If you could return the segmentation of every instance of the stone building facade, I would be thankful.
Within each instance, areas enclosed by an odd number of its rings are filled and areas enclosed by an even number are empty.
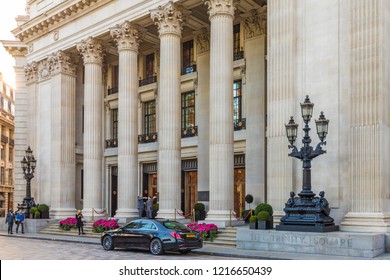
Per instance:
[[[17,88],[15,140],[15,199],[22,201],[25,183],[19,163],[27,146],[31,146],[37,159],[37,166],[32,193],[37,202],[50,204],[52,217],[65,217],[73,214],[76,208],[82,208],[88,216],[95,209],[99,211],[107,208],[110,215],[123,219],[137,216],[136,197],[139,193],[158,197],[160,218],[187,215],[195,202],[205,202],[208,212],[207,220],[228,221],[232,210],[238,213],[249,206],[243,201],[246,194],[254,195],[254,204],[266,201],[274,207],[276,223],[283,214],[283,209],[291,190],[299,193],[302,179],[301,162],[290,158],[284,125],[292,114],[300,120],[300,104],[308,93],[315,104],[313,119],[323,110],[330,122],[326,154],[313,161],[312,180],[314,193],[324,190],[336,222],[344,230],[390,232],[390,166],[388,98],[390,46],[387,41],[390,25],[385,14],[389,12],[390,5],[387,1],[237,0],[180,0],[176,1],[124,0],[27,0],[26,15],[17,17],[17,27],[13,31],[16,41],[2,41],[16,61]],[[312,130],[313,145],[318,138]]]
[[[0,126],[1,134],[0,167],[0,207],[1,215],[6,214],[8,210],[14,207],[14,158],[14,126],[15,104],[15,94],[14,89],[7,84],[3,79],[2,73],[0,71],[0,96],[1,100],[0,107]]]

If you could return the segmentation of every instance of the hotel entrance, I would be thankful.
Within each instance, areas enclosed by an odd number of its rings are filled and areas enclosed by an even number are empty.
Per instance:
[[[118,167],[116,166],[112,166],[111,169],[111,214],[110,212],[111,217],[114,217],[116,213],[116,211],[118,207]]]
[[[182,212],[186,215],[192,213],[193,205],[198,202],[198,190],[197,163],[197,159],[191,159],[189,160],[182,160],[182,180],[181,203],[181,208]]]
[[[245,175],[245,157],[244,153],[239,155],[235,155],[234,158],[234,210],[238,219],[241,215],[241,211],[245,210],[245,181],[246,180]]]
[[[142,195],[145,197],[149,196],[153,197],[154,196],[158,197],[158,183],[157,185],[158,180],[157,167],[157,163],[147,163],[143,164],[143,180]]]

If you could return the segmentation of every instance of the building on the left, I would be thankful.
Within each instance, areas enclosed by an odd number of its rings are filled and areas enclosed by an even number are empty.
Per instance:
[[[3,79],[2,73],[0,71],[0,94],[1,98],[0,115],[1,144],[0,157],[0,212],[2,216],[8,209],[14,208],[14,179],[13,181],[14,175],[13,161],[14,155],[14,127],[15,105],[15,96],[14,89],[6,83]]]

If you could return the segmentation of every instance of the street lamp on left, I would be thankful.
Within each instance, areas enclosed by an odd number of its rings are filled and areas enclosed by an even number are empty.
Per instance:
[[[29,217],[31,207],[35,204],[34,199],[31,195],[31,179],[34,178],[34,173],[36,166],[36,160],[33,155],[33,151],[31,149],[29,145],[26,151],[25,150],[25,155],[22,160],[21,163],[24,175],[24,177],[26,180],[26,195],[24,199],[22,204],[19,204],[18,208],[23,209],[26,216],[27,217]]]

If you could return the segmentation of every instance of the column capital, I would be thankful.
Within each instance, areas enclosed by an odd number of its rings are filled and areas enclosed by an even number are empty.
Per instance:
[[[141,39],[139,35],[139,27],[137,24],[133,24],[128,21],[125,21],[124,23],[120,25],[118,24],[113,28],[110,29],[110,33],[114,40],[117,45],[119,51],[124,50],[129,50],[134,51],[138,53],[139,44]]]
[[[250,12],[240,15],[244,18],[245,36],[247,39],[258,36],[267,34],[267,10],[266,6],[256,10],[251,10]]]
[[[48,57],[48,62],[50,66],[50,70],[51,75],[53,75],[61,73],[71,75],[75,75],[76,71],[77,65],[76,61],[68,54],[60,50],[55,53],[54,53]]]
[[[202,28],[201,30],[194,32],[195,38],[196,41],[198,54],[204,53],[209,51],[210,49],[210,33],[206,28]]]
[[[217,15],[221,15],[223,14],[228,15],[233,17],[235,8],[233,4],[234,0],[201,0],[205,3],[204,4],[208,6],[208,12],[210,19],[214,16]]]
[[[83,40],[78,44],[77,45],[77,50],[79,51],[83,58],[84,64],[89,64],[91,63],[98,64],[102,65],[105,54],[100,40],[91,37],[87,38],[89,39]]]
[[[155,24],[158,28],[159,34],[161,36],[165,34],[174,34],[181,37],[182,27],[182,12],[180,8],[175,5],[171,1],[166,4],[162,6],[161,4],[157,9],[151,10],[151,17]]]
[[[32,83],[36,83],[38,80],[38,64],[37,62],[33,62],[28,64],[24,67],[24,70],[26,79],[26,83],[28,84]]]

